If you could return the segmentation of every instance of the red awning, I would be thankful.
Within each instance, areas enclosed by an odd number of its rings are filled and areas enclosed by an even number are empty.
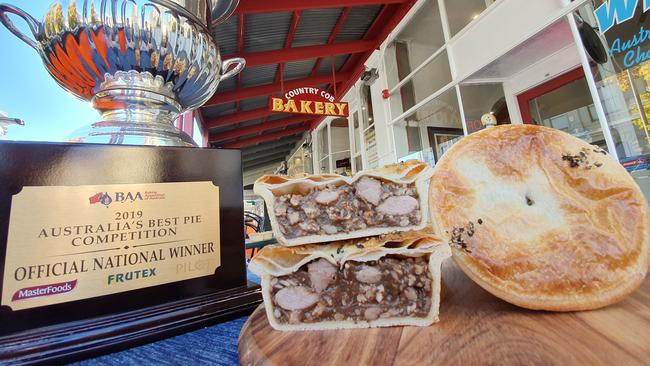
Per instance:
[[[217,92],[200,110],[201,118],[209,132],[210,146],[242,149],[245,157],[244,169],[278,162],[284,160],[305,132],[316,126],[319,121],[310,116],[294,116],[287,114],[268,112],[269,97],[280,95],[280,91],[307,86],[327,89],[332,95],[335,89],[339,98],[352,87],[364,71],[364,62],[381,44],[412,6],[414,0],[242,0],[233,16],[215,28],[214,35],[220,47],[223,59],[240,56],[247,59],[247,67],[241,74],[220,84]]]

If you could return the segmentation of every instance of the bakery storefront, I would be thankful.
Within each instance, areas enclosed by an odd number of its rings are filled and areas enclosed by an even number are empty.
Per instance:
[[[646,277],[650,263],[650,47],[650,0],[314,0],[310,1],[218,0],[54,0],[41,22],[18,7],[0,3],[0,46],[8,35],[36,50],[44,65],[43,76],[99,111],[101,118],[63,138],[36,139],[32,131],[56,120],[23,113],[30,140],[11,137],[21,119],[0,117],[0,365],[80,363],[97,364],[333,365],[646,364],[650,345],[643,336],[650,328],[650,282]],[[39,89],[18,81],[11,91],[37,100]]]
[[[351,117],[346,121],[328,119],[313,133],[314,147],[313,162],[316,172],[341,172],[340,165],[349,163],[352,172],[386,163],[417,158],[433,164],[456,142],[465,136],[484,128],[485,121],[498,124],[521,123],[541,125],[562,130],[608,151],[628,169],[647,196],[650,191],[650,179],[647,160],[650,153],[650,66],[648,52],[650,22],[643,1],[581,1],[543,0],[533,2],[476,0],[460,1],[420,0],[367,62],[365,75],[344,98],[350,103]]]

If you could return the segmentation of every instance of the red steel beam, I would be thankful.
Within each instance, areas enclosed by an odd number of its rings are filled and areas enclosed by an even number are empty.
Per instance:
[[[361,54],[355,55],[351,55],[341,69],[341,75],[345,74],[350,76],[346,77],[337,78],[337,80],[345,80],[341,87],[337,87],[338,96],[344,96],[359,79],[365,68],[364,64],[372,54],[376,50],[390,33],[400,22],[416,2],[416,0],[410,0],[409,2],[397,4],[388,4],[384,6],[375,19],[364,36],[364,39],[371,39],[375,42],[375,46],[371,49]],[[319,118],[313,122],[311,127],[314,128],[320,124],[324,118]]]
[[[210,120],[206,121],[205,125],[208,129],[226,126],[246,121],[255,119],[268,117],[274,113],[269,110],[269,107],[260,108],[226,115]]]
[[[284,47],[285,50],[291,48],[297,29],[300,19],[301,15],[301,11],[294,11],[292,17],[291,24],[287,35],[285,40]],[[285,63],[283,62],[279,64],[277,69],[274,80],[275,83],[280,82],[280,77],[284,77],[281,72],[281,70]]]
[[[285,39],[284,50],[290,48],[293,43],[295,36],[300,20],[301,15],[301,11],[293,11],[292,19],[289,30]],[[274,79],[274,83],[281,82],[281,78],[284,78],[284,69],[285,63],[279,63]],[[268,117],[263,119],[262,124],[266,124],[268,121]]]
[[[238,36],[238,53],[244,53],[244,45],[245,23],[245,14],[241,13],[243,14],[239,14],[238,25],[239,23]],[[241,88],[241,82],[242,72],[237,74],[236,84],[236,88],[239,89]],[[240,101],[236,101],[236,112],[240,112]]]
[[[328,36],[327,44],[333,44],[335,39],[346,20],[351,10],[351,7],[344,8],[337,21],[331,32],[329,38]],[[314,76],[317,74],[323,61],[323,58],[319,58],[315,64],[310,75]]]
[[[360,75],[364,70],[363,64],[382,43],[386,38],[405,16],[415,3],[415,0],[411,0],[402,4],[385,5],[375,19],[362,39],[367,40],[371,39],[376,42],[375,47],[364,53],[356,55],[351,55],[342,68],[342,72],[351,71],[356,68],[356,73]],[[349,85],[351,86],[358,80],[355,80]]]
[[[290,27],[287,36],[285,40],[284,47],[285,49],[290,48],[292,44],[300,21],[301,15],[301,11],[294,11],[292,17],[292,19]]]
[[[254,13],[277,12],[284,12],[300,10],[327,8],[339,8],[343,6],[362,6],[384,4],[397,4],[405,2],[409,0],[348,0],[344,1],[338,0],[302,0],[298,1],[294,0],[245,0],[240,2],[235,12],[247,14]]]
[[[297,134],[303,133],[310,130],[309,126],[302,126],[298,127],[292,128],[285,130],[267,134],[260,135],[255,137],[226,144],[221,147],[226,148],[233,148],[238,149],[256,144],[267,141],[280,139],[284,137],[291,136]]]
[[[376,47],[376,42],[372,40],[358,40],[331,44],[285,48],[269,51],[246,53],[224,56],[224,59],[235,57],[241,57],[245,58],[247,67],[253,67],[263,65],[272,64],[328,56],[334,56],[344,54],[350,54],[366,52]]]
[[[245,36],[244,38],[245,32],[245,15],[240,13],[239,17],[239,21],[238,40],[238,52],[243,54],[244,50],[244,42]]]
[[[261,124],[242,128],[238,128],[233,130],[210,135],[210,142],[224,141],[249,135],[263,132],[269,130],[281,127],[285,127],[291,125],[308,121],[314,118],[307,116],[295,116],[270,122],[266,122]]]
[[[215,94],[204,106],[208,106],[232,102],[239,100],[252,98],[262,96],[269,96],[281,90],[281,84],[278,83],[263,85],[225,92]],[[291,80],[284,83],[284,89],[289,90],[301,87],[317,86],[317,85],[331,82],[331,75],[321,75],[317,76]],[[341,80],[346,80],[353,75],[350,73],[340,73],[336,77]]]

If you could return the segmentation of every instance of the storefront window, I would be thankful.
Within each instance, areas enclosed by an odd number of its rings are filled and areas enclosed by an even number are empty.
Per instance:
[[[303,144],[295,152],[288,161],[287,165],[288,169],[287,174],[290,175],[304,174],[305,173],[309,174],[313,173],[312,168],[311,155],[309,151]]]
[[[374,121],[374,113],[371,95],[370,86],[364,84],[361,89],[361,124],[363,131],[364,143],[367,155],[368,169],[377,166],[378,160],[378,155],[376,143],[376,139]]]
[[[317,155],[320,173],[329,173],[330,169],[329,164],[329,125],[327,122],[323,127],[318,130],[317,131],[318,153],[319,151],[318,157]]]
[[[344,175],[351,176],[352,174],[350,154],[349,153],[334,153],[332,157],[335,169],[333,171],[334,173]]]
[[[359,171],[363,169],[362,158],[362,152],[364,148],[361,143],[361,129],[359,119],[359,115],[358,111],[353,111],[351,114],[352,121],[353,145],[352,149],[354,156],[354,172]]]
[[[531,113],[532,121],[537,124],[561,130],[566,132],[604,149],[607,148],[605,140],[585,78],[580,78],[555,90],[533,99],[528,102]]]
[[[435,161],[438,161],[449,148],[463,137],[463,129],[457,96],[455,88],[451,88],[437,98],[426,104],[419,110],[421,127],[426,128],[426,135],[428,139],[428,144],[432,148]]]
[[[351,173],[351,156],[350,141],[348,121],[346,118],[336,118],[334,119],[328,119],[326,123],[320,129],[316,131],[317,150],[319,154],[317,158],[319,173],[332,173],[347,174]]]
[[[616,73],[609,72],[605,64],[594,68],[597,83],[599,92],[611,131],[615,146],[619,159],[623,159],[650,154],[650,62],[646,61],[641,65]]]
[[[353,137],[354,144],[353,151],[354,149],[355,153],[360,153],[362,149],[361,142],[360,126],[359,123],[358,112],[354,111],[351,116],[353,123],[353,131],[354,139]]]
[[[450,30],[450,34],[452,37],[456,34],[472,21],[478,17],[487,7],[487,6],[495,1],[487,0],[445,0],[446,12]]]
[[[362,126],[364,131],[373,126],[374,122],[374,113],[372,101],[371,96],[370,86],[364,84],[361,90],[361,96],[362,108],[361,106],[362,114]]]
[[[393,131],[395,138],[398,160],[414,154],[424,155],[419,159],[427,159],[426,155],[432,153],[434,162],[438,160],[449,148],[463,136],[463,130],[455,88],[450,88],[405,118],[405,122],[396,122],[393,126]],[[421,141],[421,136],[426,136],[427,141]],[[432,152],[427,152],[428,149],[425,144],[431,148]],[[418,144],[413,144],[416,139]]]
[[[329,156],[326,157],[321,159],[320,162],[320,173],[322,174],[326,174],[330,172],[329,157]]]
[[[510,117],[504,95],[503,87],[501,83],[492,83],[488,84],[476,84],[460,85],[460,89],[465,119],[468,133],[475,132],[485,128],[481,122],[481,117],[486,114],[491,114],[495,116],[498,124],[506,124],[510,123]]]
[[[393,119],[397,117],[451,82],[452,78],[446,49],[436,57],[428,64],[420,70],[397,90],[392,91],[390,100],[391,106],[391,114]],[[389,86],[393,80],[393,87],[398,82],[396,76],[388,74]]]
[[[442,25],[437,0],[427,0],[407,26],[403,29],[395,39],[396,53],[403,53],[398,59],[397,67],[399,68],[400,80],[421,64],[435,52],[444,45],[445,41],[442,29]]]
[[[331,121],[330,126],[331,151],[332,173],[347,175],[351,175],[351,157],[349,133],[348,120],[344,118],[338,118]]]
[[[635,57],[638,53],[642,54],[648,50],[647,42],[626,50],[625,43],[636,38],[639,34],[647,29],[647,19],[648,13],[643,11],[642,2],[638,2],[637,7],[631,19],[624,21],[620,21],[606,32],[602,38],[603,44],[609,56],[606,63],[600,64],[593,63],[591,70],[606,117],[618,157],[624,164],[628,161],[640,158],[647,160],[650,150],[650,61]],[[590,4],[580,9],[579,13],[584,22],[594,27],[598,26],[594,13],[594,9]],[[609,47],[617,38],[621,49]],[[596,0],[593,5],[597,7],[602,4],[603,0]]]
[[[320,153],[320,157],[321,159],[328,156],[329,154],[329,136],[328,131],[329,125],[326,125],[324,128],[320,129],[319,134],[320,139],[319,141]]]

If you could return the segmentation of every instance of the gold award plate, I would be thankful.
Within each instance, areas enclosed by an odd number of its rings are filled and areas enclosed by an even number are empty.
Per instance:
[[[12,200],[1,304],[19,310],[95,297],[211,275],[220,265],[219,188],[211,182],[31,187],[24,187]]]

